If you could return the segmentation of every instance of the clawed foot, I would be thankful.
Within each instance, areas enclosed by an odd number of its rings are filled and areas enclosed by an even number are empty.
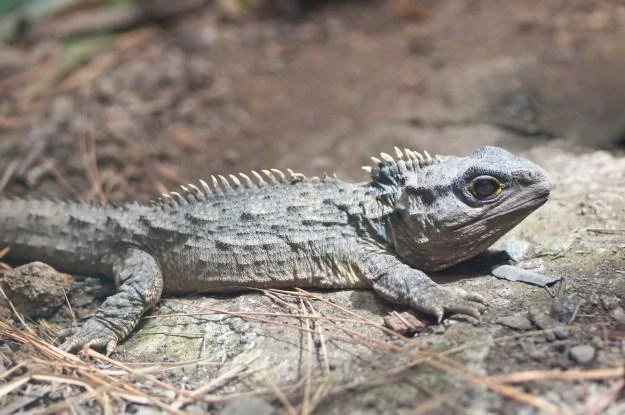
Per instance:
[[[116,347],[119,340],[117,335],[109,328],[94,318],[91,318],[84,323],[82,327],[78,328],[73,328],[62,330],[58,337],[61,341],[65,340],[59,347],[65,351],[72,352],[80,349],[84,347],[89,348],[105,348],[106,355],[110,355]]]
[[[439,324],[442,321],[444,314],[462,314],[471,316],[481,321],[481,315],[486,308],[486,301],[482,296],[457,288],[435,285],[429,289],[419,297],[414,299],[414,308],[425,313],[435,316]]]

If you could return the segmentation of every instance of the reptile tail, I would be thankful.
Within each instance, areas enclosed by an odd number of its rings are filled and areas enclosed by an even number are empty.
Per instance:
[[[117,241],[111,241],[110,223],[119,223],[118,219],[123,218],[122,211],[111,207],[79,203],[44,200],[0,198],[0,249],[8,247],[10,257],[25,260],[41,260],[61,270],[71,267],[74,272],[95,273],[106,272],[102,268],[101,259]],[[122,232],[117,237],[123,238]]]

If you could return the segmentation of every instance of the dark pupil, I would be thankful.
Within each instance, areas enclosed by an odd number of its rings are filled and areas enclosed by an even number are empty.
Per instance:
[[[499,186],[495,180],[491,179],[477,179],[474,183],[474,191],[477,197],[484,198],[488,197],[494,194],[498,190]]]

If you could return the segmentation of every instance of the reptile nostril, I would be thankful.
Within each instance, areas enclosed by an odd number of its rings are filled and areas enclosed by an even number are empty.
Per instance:
[[[520,183],[523,184],[527,185],[535,183],[540,180],[540,174],[536,172],[532,171],[524,171],[518,173],[517,177]]]

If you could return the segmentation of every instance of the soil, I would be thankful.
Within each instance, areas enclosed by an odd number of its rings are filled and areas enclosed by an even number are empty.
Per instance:
[[[361,320],[379,323],[395,308],[366,291],[319,292],[304,300],[295,294],[269,293],[164,300],[113,356],[121,361],[166,363],[211,360],[211,365],[196,364],[157,374],[159,379],[185,389],[195,389],[241,365],[247,368],[206,391],[225,399],[183,406],[185,412],[244,413],[250,407],[281,413],[293,405],[302,413],[313,407],[317,413],[543,413],[589,413],[608,401],[604,413],[625,413],[625,401],[617,378],[600,375],[555,380],[544,376],[555,371],[622,368],[625,357],[625,200],[622,150],[625,134],[625,6],[618,2],[593,0],[501,2],[481,0],[399,1],[329,1],[296,13],[228,15],[219,2],[160,25],[145,25],[120,33],[68,39],[51,37],[0,47],[0,191],[5,195],[108,201],[148,201],[164,191],[215,174],[266,168],[291,168],[311,175],[335,172],[342,178],[365,180],[359,169],[371,156],[398,146],[444,154],[463,154],[480,145],[499,145],[529,157],[547,169],[555,182],[553,198],[502,241],[528,247],[519,265],[542,273],[566,277],[553,298],[546,290],[477,273],[458,281],[445,275],[441,281],[484,293],[491,305],[481,324],[459,318],[448,319],[411,337],[393,336]],[[111,286],[86,289],[82,283],[69,298],[80,317],[89,315]],[[490,385],[492,375],[544,370],[534,381],[508,381],[506,390]],[[0,368],[15,365],[16,343],[0,339]],[[310,313],[346,319],[341,323],[284,317],[288,313]],[[18,409],[25,389],[17,389],[0,402]],[[436,364],[422,364],[430,352],[448,353],[452,363],[439,356]],[[61,399],[45,389],[46,398],[28,405],[47,405]],[[148,411],[149,402],[123,405],[128,411]],[[65,325],[71,318],[65,308],[52,320]],[[235,394],[263,389],[270,390],[254,398]],[[516,329],[497,323],[502,317],[513,318]],[[291,326],[314,330],[313,338]],[[35,391],[42,384],[29,381]]]

